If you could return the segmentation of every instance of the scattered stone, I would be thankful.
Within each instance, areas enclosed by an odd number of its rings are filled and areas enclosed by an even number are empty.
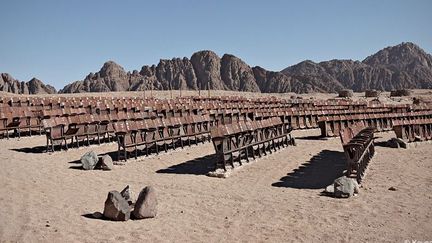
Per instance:
[[[131,193],[129,185],[127,185],[120,193],[124,199],[128,202],[129,205],[132,205],[133,201],[132,203],[132,193]]]
[[[98,162],[98,158],[97,154],[93,151],[92,151],[85,153],[81,158],[80,160],[82,164],[83,169],[86,170],[93,170]]]
[[[359,186],[356,180],[352,178],[349,178],[345,176],[344,176],[337,178],[334,182],[334,196],[338,198],[347,198],[353,196],[354,196],[355,193],[359,193]]]
[[[140,193],[137,200],[134,208],[133,215],[138,219],[148,218],[152,218],[156,216],[157,212],[157,200],[155,190],[152,186],[146,186]]]
[[[103,155],[105,156],[100,157],[97,164],[95,168],[97,169],[108,170],[112,170],[113,168],[113,162],[112,158],[108,155]]]
[[[118,221],[125,221],[129,220],[130,216],[130,208],[128,203],[122,196],[118,191],[110,191],[105,202],[105,205],[103,215],[107,218],[111,220]]]
[[[397,189],[396,188],[392,186],[393,187],[388,188],[388,190],[392,191],[396,191]]]

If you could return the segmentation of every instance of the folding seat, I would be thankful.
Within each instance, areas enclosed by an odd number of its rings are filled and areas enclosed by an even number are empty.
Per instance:
[[[310,111],[306,111],[305,114],[305,127],[309,129],[312,128],[312,113]]]
[[[20,138],[20,126],[22,121],[19,116],[20,115],[16,115],[13,113],[7,113],[5,114],[7,119],[6,121],[7,137],[8,139],[9,137],[9,130],[15,131],[14,132],[14,134],[19,136]]]
[[[30,121],[31,113],[29,112],[25,112],[27,111],[26,107],[20,107],[22,106],[15,108],[13,112],[14,116],[20,119],[20,123],[18,127],[19,131],[25,131],[25,130],[29,131],[29,134],[31,134]],[[22,101],[21,98],[20,100]]]
[[[180,142],[182,149],[183,147],[183,142],[181,138],[182,134],[182,126],[181,122],[179,118],[174,116],[166,119],[165,118],[167,134],[166,140],[171,140],[171,145],[174,150],[176,147],[176,143],[179,142]]]
[[[120,111],[117,113],[118,121],[124,121],[128,120],[128,117],[126,113],[122,111]]]
[[[29,106],[24,112],[24,113],[27,118],[27,122],[29,129],[30,136],[33,129],[37,129],[39,133],[40,136],[42,132],[42,127],[41,120],[37,114],[37,112],[31,111]]]
[[[234,168],[233,158],[232,145],[233,147],[232,139],[232,135],[234,135],[232,124],[228,124],[230,125],[220,125],[211,129],[211,134],[213,143],[216,153],[220,155],[222,161],[222,165],[225,170],[226,170],[226,165],[228,161],[229,161],[232,167]]]
[[[126,162],[127,160],[127,156],[128,150],[133,149],[135,149],[135,144],[133,135],[130,130],[129,128],[129,124],[127,122],[123,121],[117,121],[112,124],[117,138],[118,149],[117,156],[120,161],[121,155]]]
[[[184,116],[186,117],[181,117],[181,120],[183,132],[185,140],[187,140],[189,147],[191,144],[191,138],[194,137],[195,139],[195,136],[192,121],[191,116]]]
[[[426,138],[427,140],[431,140],[432,138],[432,120],[431,118],[427,118],[429,119],[426,119],[425,126]]]
[[[80,141],[85,139],[86,137],[85,131],[88,118],[80,115],[76,115],[72,116],[65,117],[66,121],[67,119],[68,125],[65,129],[70,131],[68,133],[72,140],[72,145],[73,143],[73,138],[75,138],[76,147],[79,147],[79,143]]]
[[[327,137],[331,137],[335,135],[333,131],[334,131],[333,120],[335,118],[331,117],[326,116],[328,117],[324,117],[320,118],[322,119],[319,124],[320,124],[320,127],[322,136]]]
[[[300,129],[305,129],[306,127],[306,117],[305,112],[301,111],[299,111],[298,116],[298,125]]]
[[[413,129],[413,134],[415,139],[417,138],[421,140],[422,142],[425,138],[425,135],[423,129],[423,127],[421,123],[421,120],[417,118],[413,120],[411,125]]]
[[[87,137],[88,145],[90,139],[93,139],[93,141],[97,139],[99,146],[101,143],[101,136],[103,139],[105,135],[105,131],[100,132],[100,127],[101,121],[106,121],[107,117],[108,116],[93,114],[87,114],[83,116],[87,120],[85,128],[85,133]]]
[[[330,120],[330,126],[333,136],[337,136],[337,133],[338,135],[341,128],[341,116],[339,115],[336,116],[332,116],[334,117]]]
[[[67,143],[65,138],[63,135],[63,126],[64,126],[61,121],[59,125],[56,122],[56,118],[48,118],[42,120],[43,128],[44,128],[47,140],[46,151],[50,151],[54,152],[54,146],[57,145],[61,145],[64,141],[65,145]]]
[[[300,128],[299,121],[300,117],[299,119],[299,115],[296,111],[296,113],[293,113],[290,118],[291,118],[290,121],[291,126],[293,130],[299,129]]]
[[[7,136],[8,138],[9,136],[7,125],[7,119],[8,119],[6,115],[3,111],[0,110],[0,134],[1,134],[3,138],[6,132]]]
[[[415,140],[415,132],[414,123],[413,125],[410,121],[406,120],[404,121],[403,121],[405,133],[407,136],[409,142],[414,142]]]
[[[58,125],[62,127],[62,137],[64,137],[66,143],[65,144],[66,150],[68,149],[68,145],[67,140],[71,138],[71,144],[73,144],[74,139],[79,129],[77,126],[78,123],[77,116],[72,116],[70,117],[59,117],[54,118],[55,120],[56,125]],[[68,118],[69,118],[69,122],[68,119]]]
[[[166,153],[168,149],[168,145],[166,141],[165,140],[169,138],[167,123],[164,118],[157,118],[153,120],[155,125],[157,129],[157,133],[155,133],[156,142],[156,146],[157,148],[160,144],[161,145],[165,148],[164,149]]]

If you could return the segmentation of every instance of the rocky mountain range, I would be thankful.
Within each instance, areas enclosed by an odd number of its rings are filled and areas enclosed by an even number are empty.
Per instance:
[[[147,89],[164,90],[175,89],[192,90],[205,89],[276,93],[293,92],[297,93],[320,92],[335,92],[345,89],[352,89],[357,92],[372,89],[389,91],[402,88],[413,89],[432,88],[432,56],[413,43],[407,42],[381,50],[361,61],[345,60],[332,60],[317,63],[307,60],[286,68],[281,71],[269,71],[259,66],[251,67],[238,57],[226,53],[221,57],[211,51],[207,50],[196,52],[189,58],[162,59],[157,65],[143,66],[140,71],[136,70],[129,72],[113,61],[107,61],[98,72],[89,74],[82,80],[67,85],[58,92],[63,93],[100,92],[121,91],[138,91]],[[0,90],[17,93],[55,92],[53,88],[37,80],[24,83],[15,80],[7,74],[2,74],[0,81]],[[37,84],[35,88],[29,88],[32,82]]]
[[[57,93],[56,89],[52,86],[46,85],[40,80],[36,78],[32,78],[30,81],[26,82],[17,80],[13,78],[10,74],[6,73],[0,73],[0,91],[8,92],[18,94],[52,94]]]

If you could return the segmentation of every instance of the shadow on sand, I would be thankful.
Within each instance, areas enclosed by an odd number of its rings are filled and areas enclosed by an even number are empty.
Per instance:
[[[314,135],[312,136],[303,136],[295,137],[296,140],[328,140],[328,138],[321,135]]]
[[[287,187],[301,189],[321,189],[333,183],[334,180],[342,175],[346,167],[346,160],[343,152],[327,150],[322,150],[321,152],[314,156],[307,162],[301,165],[301,166],[280,179],[280,181],[273,183],[272,186],[277,187]]]
[[[217,160],[216,154],[210,154],[212,155],[208,155],[190,160],[180,164],[171,166],[165,169],[163,169],[156,171],[156,173],[179,174],[205,175],[209,172],[215,169],[216,160]]]

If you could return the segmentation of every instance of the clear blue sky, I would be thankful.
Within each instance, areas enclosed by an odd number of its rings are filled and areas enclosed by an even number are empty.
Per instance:
[[[59,0],[41,1],[0,0],[0,72],[8,72],[17,79],[27,81],[34,76],[58,88],[73,81],[82,79],[90,72],[97,72],[105,61],[114,60],[127,70],[140,69],[142,65],[157,64],[160,58],[189,57],[198,50],[209,49],[220,55],[227,53],[236,55],[252,66],[258,65],[270,70],[279,70],[307,59],[318,61],[333,59],[351,59],[360,60],[384,47],[407,41],[415,42],[428,53],[432,53],[432,1],[408,1],[387,0],[355,1],[346,0],[336,1],[215,1],[193,0],[161,1]]]

